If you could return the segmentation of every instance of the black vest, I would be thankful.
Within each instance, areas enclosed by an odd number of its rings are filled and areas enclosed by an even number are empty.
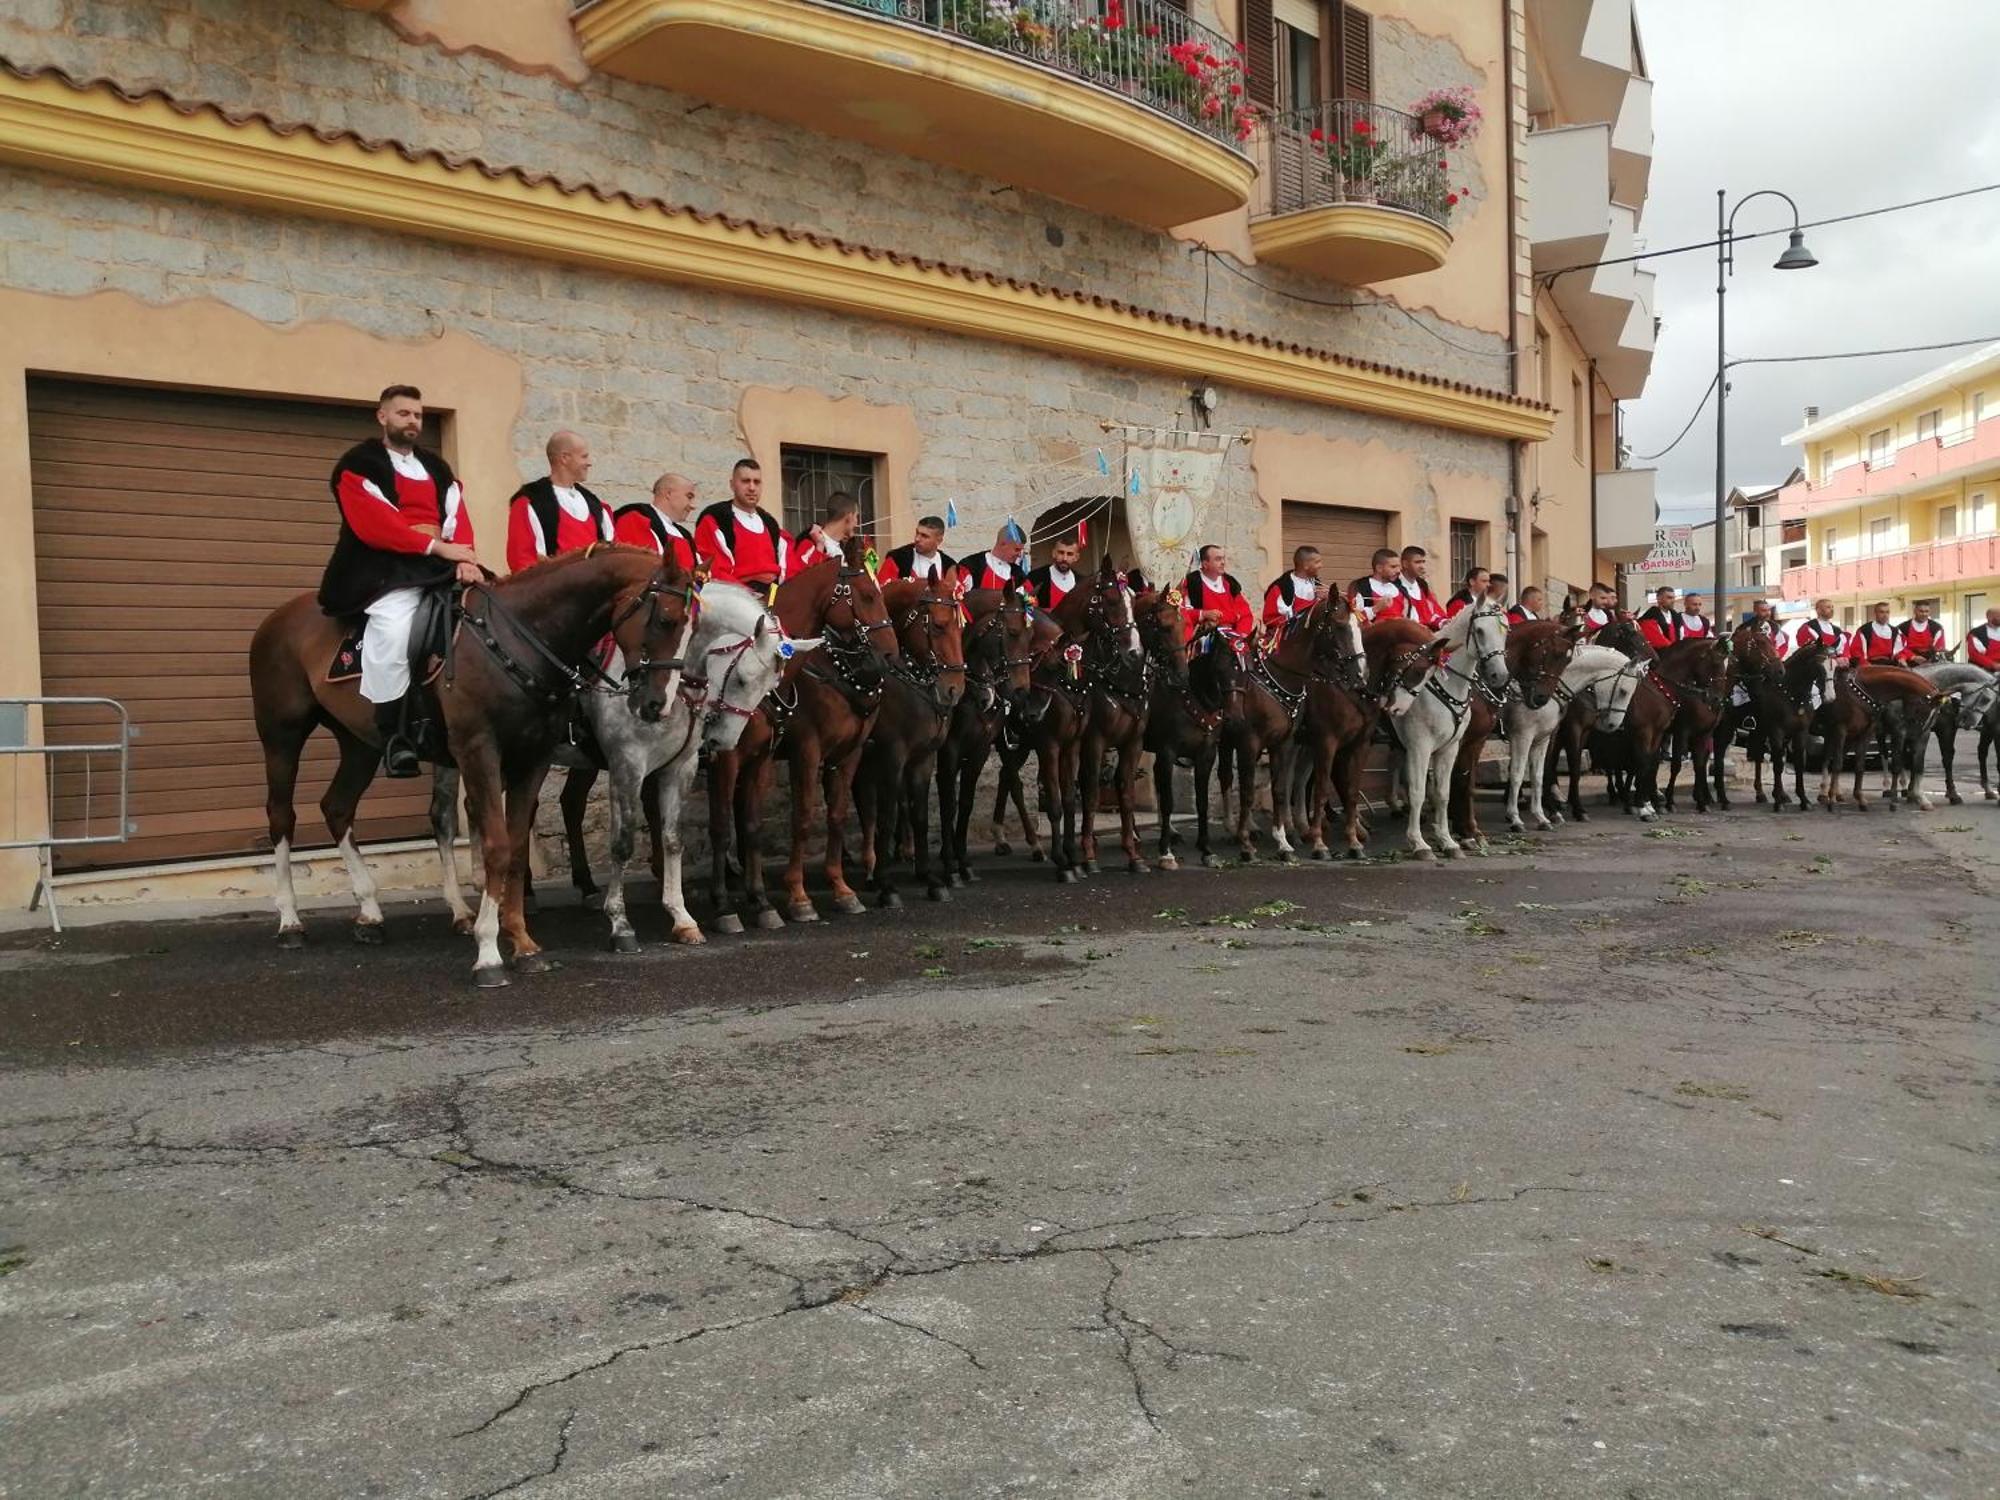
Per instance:
[[[452,575],[454,564],[430,554],[386,552],[366,545],[352,530],[343,515],[339,535],[319,586],[318,602],[325,614],[344,617],[358,614],[383,595],[400,588],[424,586],[440,582]],[[331,474],[330,485],[337,499],[341,474],[349,471],[373,483],[382,494],[394,500],[399,494],[397,475],[384,444],[378,439],[361,442],[341,457]],[[417,447],[412,454],[422,464],[435,486],[438,511],[431,524],[442,526],[444,501],[456,478],[441,456]]]
[[[703,510],[697,521],[714,520],[733,558],[736,550],[737,532],[733,502],[725,500],[713,504]],[[780,578],[789,572],[792,540],[771,514],[760,506],[757,512],[767,529],[779,567]]]
[[[1186,574],[1183,583],[1183,591],[1189,606],[1199,608],[1207,590],[1201,573],[1197,570]],[[1242,595],[1241,585],[1233,575],[1225,573],[1223,577],[1227,594],[1237,597]]]
[[[913,542],[893,549],[887,554],[885,560],[895,564],[898,579],[910,579],[918,577],[915,566],[916,549]],[[940,576],[948,576],[957,565],[954,559],[940,550],[935,556],[942,569]]]
[[[552,478],[545,476],[523,485],[510,500],[510,509],[514,500],[526,498],[539,526],[547,556],[556,556],[561,512]],[[589,522],[598,541],[607,539],[607,510],[601,499],[580,484],[573,487],[585,501]]]
[[[676,538],[686,541],[692,555],[693,541],[691,532],[679,528],[669,532],[665,519],[651,502],[637,502],[618,508],[613,519],[621,522],[626,516],[637,513],[643,516],[658,547],[664,557],[678,561],[678,553],[674,545]]]
[[[1025,583],[1030,596],[1038,608],[1045,610],[1054,609],[1056,601],[1051,600],[1052,579],[1051,574],[1052,565],[1046,564],[1029,572],[1026,576]],[[1085,577],[1071,569],[1072,584],[1065,593],[1065,597],[1085,587]]]

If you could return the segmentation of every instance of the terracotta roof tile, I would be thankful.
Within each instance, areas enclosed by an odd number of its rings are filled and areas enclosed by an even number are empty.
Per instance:
[[[1007,286],[1055,301],[1081,303],[1224,340],[1320,360],[1328,364],[1493,400],[1527,411],[1548,411],[1546,404],[1487,387],[1192,319],[1093,292],[1074,291],[986,270],[849,241],[820,231],[768,224],[722,212],[709,212],[585,180],[571,182],[551,172],[488,162],[480,157],[415,146],[392,138],[366,136],[357,131],[278,119],[263,111],[230,109],[211,101],[185,101],[158,87],[134,89],[106,77],[81,78],[53,65],[28,66],[0,56],[0,68],[25,82],[52,78],[79,92],[108,92],[134,105],[157,100],[183,116],[211,115],[235,127],[259,126],[282,138],[304,133],[328,145],[350,145],[370,153],[392,152],[414,165],[432,161],[450,171],[474,171],[491,180],[513,180],[530,187],[549,186],[570,197],[584,193],[603,203],[621,202],[636,209],[720,225],[731,232],[770,236],[961,280]]]

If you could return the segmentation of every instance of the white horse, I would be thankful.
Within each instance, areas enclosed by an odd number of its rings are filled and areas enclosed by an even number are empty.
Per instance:
[[[1945,661],[1913,665],[1912,669],[1948,699],[1922,728],[1908,726],[1905,735],[1910,777],[1902,792],[1906,800],[1914,801],[1921,810],[1931,810],[1933,805],[1923,787],[1928,747],[1933,735],[1937,737],[1946,778],[1948,802],[1960,805],[1951,760],[1959,725],[1977,726],[2000,699],[2000,678],[1972,664]]]
[[[625,910],[625,876],[643,820],[643,792],[651,776],[661,831],[662,899],[674,943],[701,944],[705,938],[683,902],[681,810],[703,743],[719,751],[733,748],[789,658],[819,648],[822,638],[790,639],[755,594],[739,585],[711,580],[700,593],[698,617],[690,628],[678,690],[669,693],[668,706],[656,722],[646,722],[630,711],[622,695],[597,691],[584,696],[585,710],[609,771],[611,870],[603,903],[614,951],[633,953],[640,947]]]
[[[1549,751],[1570,703],[1580,698],[1596,703],[1598,729],[1614,733],[1621,729],[1645,667],[1612,648],[1579,643],[1561,678],[1560,690],[1539,709],[1530,709],[1518,695],[1508,701],[1509,752],[1507,813],[1509,827],[1516,832],[1526,831],[1520,808],[1524,777],[1529,795],[1528,814],[1536,829],[1546,831],[1562,819],[1559,811],[1551,818],[1543,804],[1543,780]]]
[[[1402,749],[1402,771],[1408,797],[1407,836],[1413,858],[1434,859],[1434,851],[1422,836],[1421,822],[1426,806],[1434,807],[1433,836],[1448,858],[1462,852],[1449,830],[1450,776],[1471,715],[1470,700],[1478,682],[1497,700],[1503,700],[1511,683],[1505,662],[1507,622],[1500,608],[1483,600],[1448,620],[1425,649],[1441,648],[1444,653],[1412,688],[1393,672],[1386,713]]]

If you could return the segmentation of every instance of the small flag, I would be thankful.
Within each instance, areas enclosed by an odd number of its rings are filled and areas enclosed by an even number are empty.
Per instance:
[[[1028,539],[1026,534],[1016,519],[1010,515],[1002,529],[1002,537],[1005,541],[1025,544]]]
[[[958,515],[956,510],[955,499],[948,499],[944,518],[947,529],[954,527],[958,524]]]
[[[879,569],[880,559],[872,542],[867,546],[863,559],[864,565],[871,578],[876,576]]]
[[[1141,491],[1141,479],[1138,471],[1134,470],[1130,475],[1128,483],[1128,491],[1130,495],[1135,496],[1139,495]]]
[[[1100,474],[1107,476],[1111,473],[1109,463],[1102,449],[1095,450],[1095,455]]]
[[[1079,519],[1076,530],[1076,539],[1079,549],[1088,548],[1088,519]]]

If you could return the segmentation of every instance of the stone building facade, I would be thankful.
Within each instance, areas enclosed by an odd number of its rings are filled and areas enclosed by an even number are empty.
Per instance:
[[[56,605],[82,571],[208,566],[211,523],[247,547],[223,614],[188,596],[185,699],[209,704],[178,742],[242,732],[248,692],[227,670],[233,633],[310,549],[305,509],[282,511],[283,558],[259,556],[255,483],[208,515],[177,500],[204,481],[138,477],[180,462],[167,447],[111,452],[119,400],[167,445],[177,422],[286,429],[281,447],[311,447],[262,403],[349,404],[357,439],[376,390],[397,379],[425,387],[487,550],[497,553],[505,502],[557,425],[583,429],[599,456],[592,487],[620,504],[676,468],[719,498],[731,461],[749,451],[777,473],[798,453],[840,454],[865,468],[884,549],[949,500],[961,519],[953,550],[982,546],[1002,520],[1107,489],[1143,538],[1147,502],[1124,491],[1124,442],[1191,427],[1234,435],[1198,532],[1229,547],[1247,586],[1265,582],[1324,506],[1359,514],[1392,546],[1476,537],[1484,561],[1571,580],[1592,568],[1588,531],[1567,516],[1547,555],[1583,551],[1562,565],[1514,547],[1524,464],[1555,420],[1530,369],[1535,300],[1526,240],[1525,78],[1540,3],[1389,0],[1369,15],[1368,89],[1385,108],[1448,86],[1479,102],[1485,126],[1444,168],[1457,203],[1431,220],[1340,187],[1287,221],[1258,182],[1277,158],[1268,126],[1241,141],[1193,129],[1093,83],[938,29],[945,0],[602,0],[575,13],[561,0],[27,0],[0,13],[0,318],[16,335],[0,366],[0,628],[32,648],[0,664],[0,697],[100,686],[153,702],[131,668],[98,662]],[[854,119],[878,119],[906,94],[892,73],[802,124],[798,89],[751,110],[647,78],[650,42],[741,27],[741,45],[785,76],[784,34],[827,45],[883,27],[940,60],[920,86],[961,90],[966,109],[1016,107],[1007,67],[1047,88],[1022,151],[1045,139],[1076,153],[1076,181],[1239,184],[1223,212],[1163,228],[951,163],[880,147]],[[258,836],[262,789],[202,784],[194,750],[154,764],[135,758],[137,874],[117,851],[67,857],[110,889],[198,894],[237,888]],[[1254,97],[1283,85],[1258,59],[1283,29],[1258,0],[1194,0],[1192,23],[1247,48],[1239,76]],[[23,766],[0,798],[0,836],[36,837],[44,786]],[[1326,270],[1379,254],[1404,257],[1395,275],[1362,285]],[[0,852],[0,901],[25,897],[33,861]]]

